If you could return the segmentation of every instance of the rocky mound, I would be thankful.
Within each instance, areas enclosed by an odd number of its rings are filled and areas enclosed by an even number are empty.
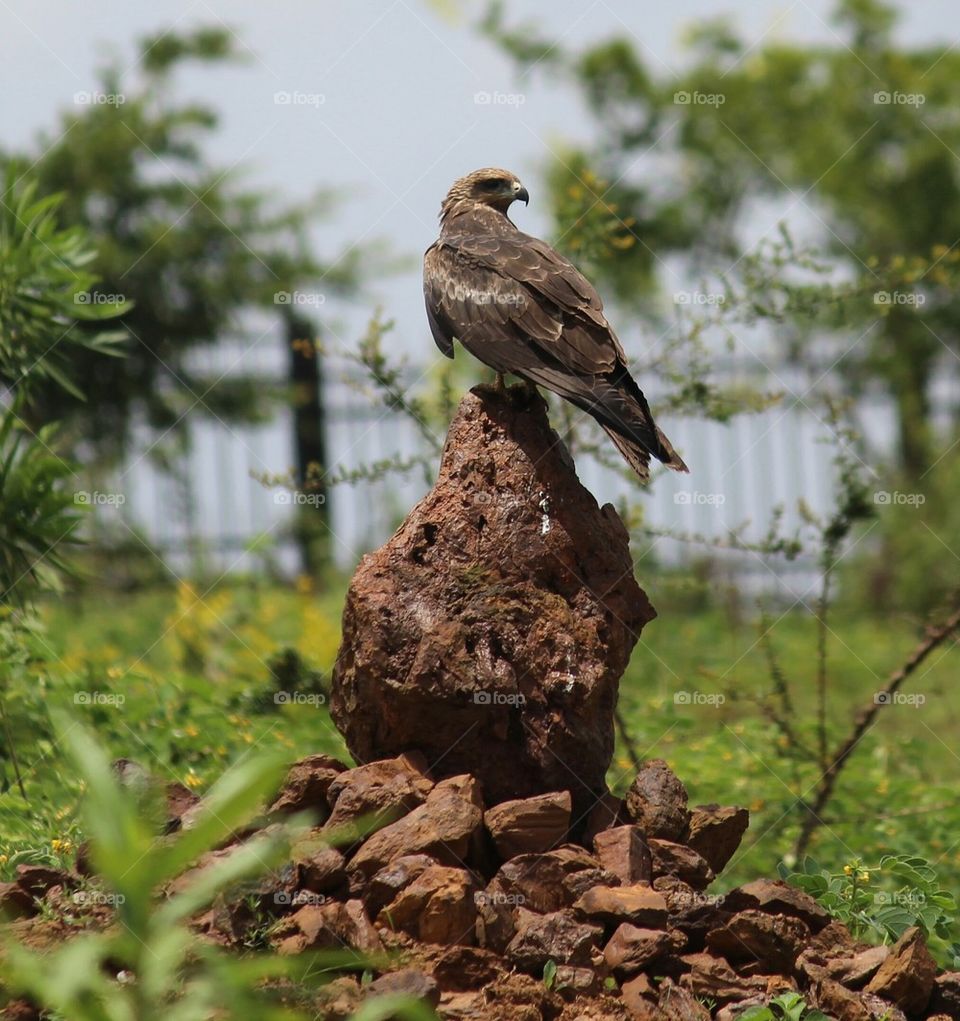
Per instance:
[[[436,484],[383,547],[362,559],[345,602],[342,644],[333,677],[331,713],[356,761],[369,762],[416,748],[425,753],[439,777],[472,773],[492,802],[570,788],[575,816],[581,817],[601,791],[613,751],[616,692],[637,637],[655,613],[634,578],[627,532],[610,504],[602,507],[580,483],[565,446],[550,427],[542,399],[517,386],[504,394],[478,388],[464,398],[450,427]]]
[[[253,887],[237,890],[194,922],[199,934],[224,944],[249,946],[250,931],[270,916],[269,940],[282,955],[345,947],[380,957],[372,983],[341,977],[325,990],[324,1018],[345,1019],[367,998],[401,990],[420,996],[449,1021],[516,1021],[734,1018],[746,1006],[765,1002],[780,992],[798,990],[809,1004],[842,1021],[945,1017],[960,1021],[960,973],[939,974],[918,929],[908,930],[892,948],[862,945],[809,896],[781,882],[761,879],[717,897],[706,891],[736,851],[749,823],[745,808],[688,805],[685,788],[663,761],[647,762],[622,800],[608,795],[596,801],[581,839],[570,840],[571,802],[569,789],[488,806],[478,779],[468,774],[436,781],[417,754],[352,767],[319,754],[294,765],[268,815],[267,823],[309,809],[322,821],[295,847],[290,864]],[[70,878],[24,866],[20,884],[5,884],[0,899],[26,910],[26,894],[56,898]],[[374,827],[350,846],[331,847],[330,834],[362,819]],[[172,801],[169,828],[188,824],[196,806]],[[241,840],[206,857],[219,861],[243,844]]]

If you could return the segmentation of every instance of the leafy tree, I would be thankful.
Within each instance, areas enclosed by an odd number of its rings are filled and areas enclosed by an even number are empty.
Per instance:
[[[0,380],[4,388],[0,433],[0,607],[22,607],[40,589],[57,587],[59,575],[66,567],[63,547],[71,542],[83,500],[70,480],[77,480],[71,464],[58,453],[55,423],[47,423],[35,432],[23,418],[23,411],[42,389],[83,400],[73,376],[73,365],[86,357],[102,365],[118,360],[104,357],[119,354],[124,332],[102,330],[102,322],[128,310],[126,304],[90,301],[96,276],[87,268],[96,256],[82,227],[63,229],[57,223],[58,195],[37,200],[35,183],[16,182],[10,174],[0,209]]]
[[[333,265],[323,265],[311,255],[306,237],[308,226],[331,209],[333,196],[326,192],[304,206],[278,206],[265,194],[239,186],[234,170],[211,164],[203,149],[217,128],[217,113],[205,104],[175,101],[171,96],[175,75],[188,60],[216,64],[238,58],[232,32],[203,28],[188,34],[166,33],[141,41],[137,68],[124,73],[116,62],[102,72],[97,90],[79,97],[88,101],[63,114],[56,130],[39,138],[32,152],[6,153],[6,161],[21,171],[31,166],[42,194],[63,193],[61,214],[68,223],[86,226],[98,245],[92,268],[102,280],[91,301],[115,294],[131,300],[120,321],[129,338],[127,358],[108,363],[79,353],[72,359],[74,380],[88,401],[67,400],[51,386],[38,387],[31,396],[29,416],[34,424],[61,417],[71,425],[72,435],[93,441],[101,455],[115,455],[129,439],[133,413],[142,411],[151,427],[176,437],[187,415],[212,414],[224,420],[253,419],[265,413],[263,383],[242,375],[210,380],[190,365],[189,352],[241,329],[244,311],[256,305],[289,314],[285,296],[321,279],[328,294],[349,292],[356,284],[364,250],[356,247]]]
[[[678,79],[653,66],[628,36],[608,40],[574,54],[531,30],[506,26],[499,5],[491,8],[483,28],[524,65],[544,67],[580,88],[596,118],[597,143],[563,154],[550,176],[558,229],[572,244],[613,207],[618,226],[634,236],[636,254],[609,253],[590,268],[622,297],[648,295],[657,262],[678,251],[693,268],[736,266],[749,250],[742,241],[747,215],[757,212],[757,198],[776,196],[817,224],[834,276],[848,285],[842,295],[795,277],[780,288],[787,301],[777,310],[792,328],[783,330],[795,358],[817,352],[855,395],[877,384],[892,397],[898,414],[898,464],[915,481],[934,463],[930,390],[939,359],[960,349],[960,304],[956,289],[960,234],[960,180],[955,169],[960,129],[955,113],[960,53],[941,45],[906,49],[895,42],[896,10],[880,0],[839,0],[836,40],[822,46],[774,41],[752,47],[721,20],[701,25],[690,34],[691,63]],[[588,174],[613,184],[595,188]]]

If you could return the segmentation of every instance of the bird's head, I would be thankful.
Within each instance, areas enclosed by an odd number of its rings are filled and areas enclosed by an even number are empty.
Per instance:
[[[515,200],[519,200],[527,204],[529,200],[529,194],[517,176],[506,170],[495,168],[484,168],[473,172],[457,180],[450,189],[442,204],[440,218],[445,218],[455,210],[459,211],[479,205],[488,206],[504,214]]]

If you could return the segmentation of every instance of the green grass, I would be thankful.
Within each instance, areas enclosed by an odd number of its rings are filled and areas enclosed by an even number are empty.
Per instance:
[[[726,887],[759,875],[771,875],[779,859],[789,856],[801,819],[797,796],[807,795],[821,774],[815,763],[796,755],[759,707],[773,688],[756,621],[740,621],[715,611],[681,614],[666,610],[644,631],[621,687],[621,705],[642,757],[664,757],[685,782],[693,803],[739,803],[751,809],[751,828],[718,887]],[[960,706],[954,693],[959,651],[950,643],[932,655],[903,688],[905,693],[925,695],[923,706],[893,705],[882,710],[849,761],[826,813],[830,824],[819,831],[809,851],[823,862],[839,865],[858,857],[872,861],[889,852],[919,854],[934,862],[944,883],[956,889],[960,878],[960,806],[954,794],[960,781]],[[866,705],[921,637],[912,624],[847,615],[830,617],[826,726],[830,750],[850,732],[854,713]],[[816,745],[816,622],[809,613],[792,611],[779,619],[773,614],[771,639],[793,692],[795,730],[811,745]],[[675,695],[682,691],[724,696],[723,704],[676,704]],[[618,789],[633,773],[622,748],[611,771],[610,784]]]
[[[8,752],[0,760],[4,792],[0,800],[0,851],[8,873],[19,859],[70,857],[80,835],[77,811],[81,785],[64,761],[49,724],[48,709],[66,709],[93,728],[110,757],[131,757],[159,774],[203,792],[234,760],[251,751],[281,751],[292,759],[320,751],[347,756],[323,704],[276,705],[273,693],[289,689],[316,696],[335,659],[345,582],[337,579],[322,590],[237,582],[207,592],[184,585],[121,595],[96,591],[46,604],[30,662],[6,669],[4,707],[23,770],[27,801],[18,792]],[[778,861],[790,852],[800,818],[796,800],[818,777],[817,767],[796,757],[758,707],[772,685],[754,621],[718,611],[669,606],[661,599],[661,615],[643,633],[621,687],[621,705],[641,756],[666,758],[687,786],[693,803],[737,803],[751,808],[751,829],[717,889],[763,875],[773,876]],[[851,759],[828,811],[830,826],[820,831],[810,851],[825,865],[838,868],[855,857],[871,865],[885,853],[918,854],[935,863],[944,886],[956,889],[960,878],[960,808],[954,795],[960,780],[960,704],[952,694],[958,652],[944,649],[934,655],[904,690],[927,696],[923,707],[893,706],[884,710]],[[831,748],[848,731],[852,713],[867,701],[918,640],[912,624],[839,616],[831,620],[828,728]],[[796,730],[807,740],[815,739],[816,624],[808,613],[793,611],[776,622],[772,639],[794,690]],[[609,778],[612,788],[623,791],[633,774],[623,747],[618,748]],[[678,691],[725,697],[723,704],[676,704]],[[79,693],[96,693],[87,704],[74,700]]]

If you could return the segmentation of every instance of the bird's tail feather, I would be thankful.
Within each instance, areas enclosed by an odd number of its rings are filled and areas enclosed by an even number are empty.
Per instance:
[[[650,454],[644,447],[637,443],[624,437],[610,427],[600,424],[630,466],[644,484],[649,481],[649,470]]]
[[[685,473],[689,473],[689,468],[677,453],[668,439],[659,427],[655,427],[656,431],[662,450],[662,455],[660,459],[664,465],[678,472]]]
[[[625,437],[610,427],[600,422],[601,426],[616,446],[629,465],[643,482],[649,482],[649,466],[651,455],[646,446]],[[661,447],[661,454],[657,457],[668,467],[679,472],[689,472],[688,468],[659,428],[655,428]]]
[[[600,376],[579,377],[545,366],[525,367],[523,375],[535,383],[544,386],[570,401],[591,415],[607,433],[642,481],[649,480],[649,464],[651,455],[678,472],[689,472],[688,468],[665,435],[656,425],[645,397],[624,366],[613,379]]]

